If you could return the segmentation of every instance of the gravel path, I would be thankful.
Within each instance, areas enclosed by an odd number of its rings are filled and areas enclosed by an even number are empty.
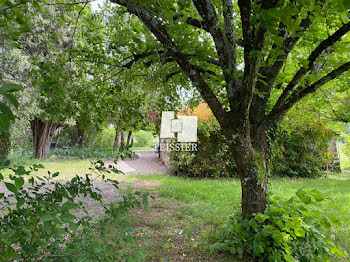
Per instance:
[[[150,150],[139,150],[141,151],[136,151],[137,157],[138,155],[137,159],[129,160],[122,160],[118,161],[117,168],[123,172],[126,173],[141,174],[145,175],[146,174],[163,174],[168,172],[168,167],[165,166],[158,158],[156,151]]]
[[[119,170],[125,173],[142,174],[160,174],[168,172],[168,168],[158,160],[158,157],[155,151],[136,151],[137,158],[132,160],[119,160],[117,166]],[[101,192],[103,199],[106,204],[116,201],[121,200],[122,198],[118,191],[114,187],[111,183],[106,183],[99,180],[93,181],[93,185],[101,190]],[[91,199],[87,197],[81,197],[79,200],[83,202],[87,209],[90,216],[94,218],[100,217],[103,215],[104,211],[102,207],[98,202]],[[0,193],[3,192],[6,196],[10,193],[4,184],[5,183],[0,183]],[[77,216],[83,215],[83,212],[77,211]],[[121,189],[125,188],[124,184],[119,184]],[[60,180],[60,182],[64,182],[69,180]]]

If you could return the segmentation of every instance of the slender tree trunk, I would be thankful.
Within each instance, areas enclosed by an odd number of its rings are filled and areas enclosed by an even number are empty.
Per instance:
[[[121,131],[120,134],[120,148],[124,148],[125,146],[124,131]]]
[[[77,132],[78,134],[78,146],[80,149],[84,147],[84,138],[85,140],[84,134],[84,130],[78,128]]]
[[[70,133],[70,137],[69,138],[70,140],[67,145],[70,146],[76,146],[78,143],[79,140],[78,129],[76,125],[69,133]]]
[[[114,143],[113,149],[117,150],[119,146],[119,131],[116,127],[115,131],[116,129],[116,133]]]
[[[126,145],[128,147],[130,144],[132,135],[132,131],[129,131],[128,133]]]
[[[31,121],[31,128],[33,140],[34,158],[38,159],[43,158],[47,156],[54,133],[60,125],[49,120],[43,121],[37,117],[32,120]]]
[[[5,138],[1,139],[0,140],[0,163],[1,165],[1,160],[3,160],[7,159],[9,150],[9,143],[10,141],[8,137]]]

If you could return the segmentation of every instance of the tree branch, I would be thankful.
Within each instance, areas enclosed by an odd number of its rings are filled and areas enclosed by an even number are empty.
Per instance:
[[[334,79],[350,69],[350,62],[348,62],[335,69],[322,78],[311,85],[299,91],[294,92],[286,102],[278,107],[274,107],[273,109],[268,116],[269,119],[273,120],[277,120],[285,114],[290,108],[304,97],[309,94],[314,92],[317,90],[326,83]]]
[[[284,102],[288,95],[294,88],[303,76],[305,76],[307,72],[308,72],[313,69],[314,63],[317,59],[323,52],[325,50],[341,39],[341,37],[345,35],[346,33],[350,31],[350,22],[339,28],[334,34],[333,34],[326,39],[322,41],[310,55],[308,58],[309,64],[308,62],[308,67],[301,67],[298,71],[294,76],[282,93],[275,105],[274,108],[278,109],[279,106]]]
[[[203,21],[198,20],[191,17],[188,17],[186,21],[187,24],[191,25],[200,29],[203,29],[207,31],[208,30],[204,27],[203,22]]]
[[[233,91],[236,85],[236,81],[232,77],[236,69],[236,58],[234,40],[233,14],[232,5],[229,0],[224,0],[222,4],[226,4],[225,18],[224,19],[226,34],[227,39],[225,40],[223,33],[218,25],[218,20],[215,8],[211,0],[193,0],[193,4],[194,4],[200,16],[202,17],[203,21],[202,23],[207,31],[210,33],[214,41],[220,64],[226,83],[226,90],[229,102],[232,107],[234,103],[233,95]]]
[[[222,0],[223,10],[225,33],[226,40],[225,42],[226,50],[227,54],[231,57],[228,60],[228,65],[229,73],[232,77],[236,71],[236,56],[235,35],[233,19],[233,7],[232,0]],[[231,77],[229,82],[226,81],[226,89],[228,97],[230,104],[233,104],[233,92],[237,85],[237,81],[233,78]]]
[[[293,36],[286,37],[283,41],[279,49],[283,51],[285,53],[282,55],[277,56],[276,60],[273,65],[269,68],[266,76],[268,79],[268,87],[271,88],[282,67],[285,62],[285,61],[289,54],[301,37],[301,33],[306,31],[310,26],[311,25],[310,14],[309,14],[307,18],[303,19],[299,25],[300,29],[296,32],[297,36],[293,37]],[[275,44],[272,48],[273,49],[278,48]],[[285,34],[284,30],[283,31]]]
[[[222,105],[218,99],[208,85],[201,76],[199,71],[190,63],[186,55],[181,53],[178,49],[176,45],[161,22],[156,19],[143,5],[139,4],[135,4],[128,1],[120,0],[111,0],[111,2],[116,3],[127,8],[130,13],[136,15],[164,46],[166,52],[169,52],[170,55],[175,58],[176,61],[197,89],[208,104],[219,122],[222,123],[226,123],[227,119],[227,114]]]

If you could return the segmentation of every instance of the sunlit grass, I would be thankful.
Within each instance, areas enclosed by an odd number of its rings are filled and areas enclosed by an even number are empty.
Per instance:
[[[209,240],[214,236],[210,224],[216,227],[227,221],[227,216],[232,213],[234,209],[240,202],[241,194],[240,181],[236,179],[208,179],[198,180],[161,174],[157,175],[136,175],[130,174],[122,175],[110,174],[109,177],[116,179],[127,185],[131,185],[135,182],[140,181],[157,181],[158,185],[154,191],[158,196],[180,203],[179,211],[169,224],[181,221],[185,233],[190,235],[196,232],[202,232],[197,244],[202,248],[209,250]],[[318,206],[324,213],[343,219],[344,222],[341,228],[333,228],[331,233],[335,234],[338,243],[340,247],[350,253],[350,173],[345,172],[341,174],[331,174],[324,178],[308,179],[273,178],[270,182],[270,192],[284,198],[290,198],[300,188],[312,188],[318,190],[328,197],[331,197],[334,201],[328,200]],[[78,160],[59,159],[55,160],[34,161],[45,166],[34,174],[41,175],[47,174],[47,171],[56,172],[60,172],[60,179],[67,179],[72,177],[77,174],[82,175],[90,172],[89,168],[91,164],[89,160]],[[1,172],[6,175],[7,171],[2,170]],[[208,225],[210,226],[204,230],[202,229]]]
[[[349,169],[350,169],[350,158],[343,153],[341,149],[340,151],[340,165],[342,170]]]
[[[225,222],[234,209],[240,203],[241,193],[240,182],[236,179],[212,180],[204,180],[188,179],[180,177],[160,175],[152,175],[148,176],[137,176],[137,179],[144,180],[155,180],[161,183],[157,190],[160,196],[176,200],[190,206],[186,210],[190,210],[185,221],[189,221],[188,230],[194,230],[195,224],[212,224],[219,225]],[[310,179],[301,179],[275,178],[270,181],[270,192],[284,198],[291,198],[299,188],[310,188],[315,189],[321,192],[327,197],[334,199],[328,200],[322,203],[317,207],[328,215],[343,219],[343,225],[339,228],[333,228],[331,233],[335,234],[338,243],[341,248],[350,252],[350,174],[345,173],[330,175],[326,178]],[[184,211],[182,215],[186,216],[186,212]]]

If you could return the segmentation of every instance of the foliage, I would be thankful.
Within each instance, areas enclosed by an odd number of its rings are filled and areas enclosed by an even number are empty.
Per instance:
[[[49,155],[50,156],[75,157],[83,159],[87,158],[100,159],[109,158],[124,159],[131,158],[134,156],[134,152],[130,151],[130,145],[128,148],[126,147],[122,149],[116,150],[99,150],[88,148],[81,148],[73,147],[69,149],[62,149],[58,148],[50,152]]]
[[[11,122],[15,121],[15,116],[12,111],[10,107],[7,105],[0,99],[0,139],[4,138],[9,136],[9,131]],[[22,89],[19,85],[15,84],[8,83],[1,86],[0,87],[0,98],[3,97],[9,103],[13,106],[13,107],[18,108],[18,102],[16,98],[13,94],[14,92],[19,91]]]
[[[170,151],[170,163],[172,171],[177,175],[182,175],[190,177],[205,178],[234,177],[236,173],[234,161],[229,151],[229,149],[225,139],[217,122],[213,117],[209,118],[203,118],[204,120],[199,119],[197,133],[198,138],[197,143],[197,147],[198,151]]]
[[[275,142],[272,145],[271,174],[275,176],[304,177],[317,177],[324,174],[323,170],[329,159],[331,157],[328,152],[329,141],[335,134],[322,123],[313,121],[307,118],[298,119],[294,116],[290,116],[282,125],[274,135]],[[208,177],[231,177],[235,175],[235,166],[233,158],[229,156],[228,146],[226,141],[221,133],[220,128],[207,105],[203,103],[193,109],[187,109],[186,114],[197,115],[199,120],[198,129],[198,152],[174,151],[170,153],[171,163],[171,167],[176,174],[180,174],[191,177],[199,177],[203,178]]]
[[[350,156],[350,135],[346,134],[344,134],[345,140],[346,138],[346,143],[342,145],[341,149],[344,154],[349,158]]]
[[[141,130],[136,132],[135,131],[134,137],[135,135],[135,140],[134,145],[135,147],[139,147],[152,146],[153,144],[154,137],[151,132]]]
[[[0,182],[5,185],[9,193],[0,192],[2,216],[0,218],[1,229],[0,234],[0,261],[52,260],[57,261],[80,261],[84,260],[95,261],[114,261],[122,259],[135,259],[140,258],[141,254],[132,254],[124,246],[135,243],[135,237],[131,235],[132,228],[124,227],[120,234],[115,237],[113,242],[109,241],[104,225],[112,219],[118,221],[130,208],[140,207],[141,203],[147,205],[147,195],[138,193],[126,195],[120,203],[112,203],[108,206],[103,203],[99,189],[93,187],[92,182],[95,178],[90,174],[86,174],[85,177],[76,176],[66,183],[56,180],[60,173],[49,173],[43,177],[34,177],[30,173],[43,166],[35,165],[28,170],[21,166],[12,169],[13,174],[9,176],[9,180],[4,180],[4,176],[0,175]],[[88,197],[99,202],[103,207],[106,213],[106,217],[93,222],[82,202],[78,197]],[[96,161],[92,169],[95,175],[105,182],[112,183],[117,193],[119,189],[117,181],[106,179],[104,173],[120,172],[111,166],[106,167],[102,161]],[[82,215],[75,213],[78,208],[84,211]]]
[[[236,211],[230,218],[229,222],[222,227],[217,233],[221,240],[213,245],[213,249],[229,252],[236,257],[241,258],[247,254],[257,259],[257,261],[286,261],[290,262],[297,261],[303,262],[320,261],[334,261],[335,257],[345,258],[345,254],[334,245],[334,236],[329,236],[328,231],[332,224],[337,225],[341,221],[330,215],[326,215],[315,207],[321,202],[325,201],[325,197],[316,190],[305,189],[301,189],[296,192],[296,198],[295,196],[287,200],[276,197],[270,198],[270,203],[264,213],[254,214],[252,218],[242,218],[240,211]]]
[[[86,141],[87,147],[88,145],[91,149],[100,150],[112,150],[113,148],[114,141],[116,132],[114,128],[108,127],[110,128],[105,128],[103,129],[99,132],[94,132],[94,136],[92,138],[90,135],[90,141]]]
[[[327,151],[330,139],[334,137],[334,133],[322,124],[323,123],[301,121],[291,124],[287,122],[282,127],[276,137],[276,141],[273,151],[271,163],[271,174],[277,176],[300,177],[317,177],[324,174],[323,170],[331,156]]]

